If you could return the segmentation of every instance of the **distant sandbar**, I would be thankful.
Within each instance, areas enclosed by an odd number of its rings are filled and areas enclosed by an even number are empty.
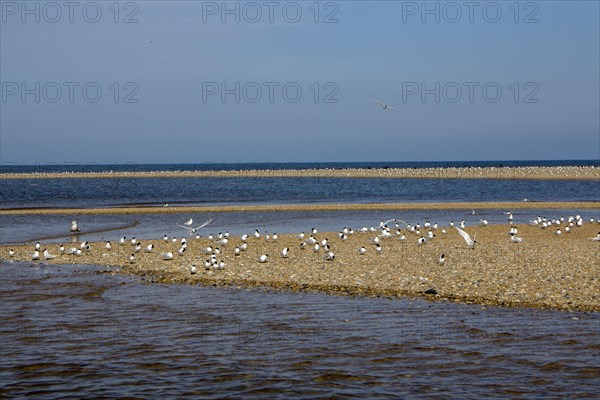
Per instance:
[[[434,168],[381,168],[321,169],[236,170],[186,171],[136,171],[72,172],[43,172],[21,173],[6,173],[0,174],[0,179],[44,179],[89,178],[119,179],[132,178],[355,178],[437,179],[486,179],[531,180],[600,180],[600,167],[592,166],[557,166],[555,167],[456,167]]]

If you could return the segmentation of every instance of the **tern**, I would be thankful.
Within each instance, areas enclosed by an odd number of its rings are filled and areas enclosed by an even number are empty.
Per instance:
[[[70,232],[80,232],[80,230],[79,228],[76,220],[73,220],[71,223]]]
[[[135,256],[136,255],[132,254],[128,257],[128,259],[131,264],[135,263],[136,259],[135,261]]]
[[[36,261],[40,259],[40,255],[38,250],[35,250],[33,254],[32,255],[31,259],[34,261]]]
[[[438,260],[438,264],[442,266],[444,265],[446,260],[445,255],[446,254],[441,254]]]
[[[266,263],[268,259],[268,254],[265,254],[260,256],[258,261],[260,262],[258,263]]]
[[[284,258],[288,258],[289,254],[289,248],[285,247],[287,248],[284,248],[281,252],[281,256]]]
[[[589,240],[596,241],[600,241],[600,231],[597,236],[593,238],[592,238]]]
[[[152,251],[154,247],[154,245],[153,244],[148,244],[150,245],[146,246],[145,251],[147,253],[153,252]]]
[[[13,257],[15,253],[14,249],[11,248],[9,251],[9,257]]]
[[[473,249],[476,243],[476,241],[469,236],[466,232],[459,228],[455,228],[463,239],[464,239],[470,249]]]
[[[359,255],[364,255],[366,253],[366,249],[363,245],[363,247],[360,247],[358,250]]]
[[[41,248],[40,242],[36,242],[35,247],[34,245],[35,249],[36,250],[40,250]]]
[[[190,268],[190,273],[192,274],[196,274],[197,272],[197,267],[194,265],[193,264]]]
[[[172,260],[173,258],[173,253],[169,251],[169,252],[162,253],[162,256],[163,260]]]
[[[511,234],[511,241],[514,243],[521,243],[525,240],[523,238],[519,237],[518,238],[515,234]]]
[[[178,225],[179,227],[190,230],[190,234],[192,233],[196,233],[197,230],[207,226],[208,225],[212,222],[212,218],[206,221],[200,225],[196,227],[195,228],[191,226],[193,222],[193,219],[190,219],[190,220],[183,223],[183,225]]]
[[[43,253],[44,257],[47,260],[54,259],[58,256],[50,254],[47,249],[44,249]]]
[[[333,261],[335,259],[335,255],[333,251],[332,253],[331,251],[327,253],[324,258],[325,261]]]
[[[381,106],[383,110],[395,110],[395,108],[384,103],[378,100],[373,100],[373,101]]]
[[[105,245],[105,247],[107,250],[111,250],[112,248],[111,242],[109,241],[107,241]]]

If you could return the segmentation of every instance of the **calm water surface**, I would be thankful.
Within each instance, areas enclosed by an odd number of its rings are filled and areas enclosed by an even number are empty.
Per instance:
[[[1,321],[0,396],[4,398],[29,397],[40,398],[122,397],[235,398],[389,398],[393,397],[450,398],[514,397],[525,398],[562,398],[567,396],[596,398],[600,379],[600,315],[524,309],[487,308],[412,300],[337,297],[315,294],[291,294],[179,285],[148,285],[133,277],[100,273],[97,267],[81,266],[44,267],[21,263],[0,264]]]

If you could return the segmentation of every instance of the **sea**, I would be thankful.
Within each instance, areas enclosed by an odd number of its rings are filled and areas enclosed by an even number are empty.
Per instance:
[[[600,381],[600,314],[594,313],[488,307],[421,300],[334,296],[317,293],[275,293],[265,288],[227,288],[145,283],[140,277],[112,274],[112,267],[1,262],[0,269],[0,398],[63,398],[307,398],[560,398],[569,397],[596,398]],[[36,241],[113,240],[119,237],[157,238],[186,234],[178,225],[190,218],[200,222],[213,220],[200,234],[226,232],[236,235],[258,230],[288,234],[316,228],[321,231],[377,226],[381,220],[396,218],[411,223],[429,221],[444,225],[453,220],[475,225],[484,217],[492,224],[506,223],[505,211],[513,211],[514,223],[525,223],[539,215],[551,218],[579,214],[586,218],[600,218],[600,210],[584,209],[472,210],[348,211],[199,213],[195,214],[135,214],[136,206],[307,204],[392,202],[399,203],[507,201],[600,201],[600,181],[433,179],[399,179],[283,178],[267,177],[255,178],[85,178],[0,180],[0,209],[133,207],[128,215],[0,215],[0,242],[5,245]],[[0,173],[54,172],[258,170],[330,168],[399,168],[600,165],[600,160],[578,161],[520,161],[428,163],[371,163],[106,165],[94,164],[0,165]],[[67,232],[72,219],[77,219],[83,233],[72,238]]]

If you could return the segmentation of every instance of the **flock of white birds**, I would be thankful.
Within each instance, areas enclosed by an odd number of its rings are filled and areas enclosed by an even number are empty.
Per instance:
[[[445,236],[449,232],[437,223],[429,222],[410,224],[398,219],[379,222],[379,227],[362,227],[357,234],[371,235],[368,245],[357,248],[358,255],[364,255],[371,250],[378,254],[382,254],[381,242],[387,238],[395,237],[400,241],[414,241],[415,246],[421,246],[436,239],[436,232]],[[213,244],[199,250],[206,258],[204,265],[205,269],[224,269],[226,264],[222,257],[230,241],[229,231],[215,235],[206,235]],[[294,236],[298,241],[298,250],[304,251],[309,249],[325,261],[334,261],[336,256],[328,239],[317,239],[317,229],[313,228],[307,234],[303,232]],[[552,218],[538,217],[529,221],[529,225],[552,230],[555,235],[569,234],[578,227],[583,226],[585,220],[579,215],[566,217]],[[66,248],[64,244],[59,245],[59,254],[52,254],[47,248],[43,249],[39,241],[35,245],[31,257],[31,261],[53,260],[62,255],[80,256],[91,251],[91,245],[86,241],[82,241],[78,246]],[[252,235],[246,234],[240,236],[241,244],[232,249],[233,254],[236,258],[248,250],[251,242],[262,240],[276,244],[278,239],[277,233],[261,233],[257,228]],[[132,250],[127,259],[132,265],[137,262],[136,254],[140,252],[153,253],[155,245],[151,244],[144,245],[134,237],[129,240],[124,236],[117,241],[117,246],[130,246]],[[177,244],[178,250],[162,252],[160,256],[165,262],[186,255],[188,238],[184,236],[180,238],[164,235],[163,242]],[[457,227],[453,220],[448,224],[447,229],[455,229],[464,240],[468,248],[474,249],[477,242],[465,231],[466,221],[462,220]],[[186,230],[198,240],[202,237],[197,231],[209,225],[213,220],[208,220],[194,228],[192,217],[188,221],[177,225]],[[518,236],[518,228],[513,223],[513,213],[506,212],[511,243],[522,243],[525,239]],[[344,241],[356,232],[351,228],[345,227],[336,234],[340,240]],[[292,250],[287,246],[279,251],[279,257],[288,258]],[[270,254],[260,254],[256,260],[260,263],[269,263]],[[70,232],[81,232],[77,221],[72,221]],[[438,264],[444,265],[447,257],[442,253],[438,259]],[[197,273],[198,267],[194,263],[189,267],[191,275]],[[106,251],[112,251],[113,245],[110,240],[104,244]],[[481,226],[488,226],[488,221],[482,218],[479,222]],[[11,248],[7,254],[12,258],[16,252]],[[590,240],[600,242],[600,233]],[[590,217],[590,223],[599,222]]]

